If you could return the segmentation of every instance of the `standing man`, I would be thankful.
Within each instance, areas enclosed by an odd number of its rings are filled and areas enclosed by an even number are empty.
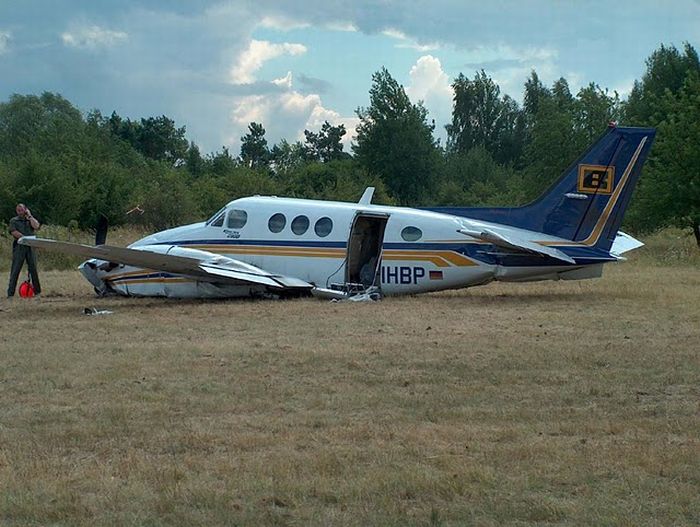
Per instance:
[[[16,207],[17,216],[12,218],[9,225],[9,230],[14,239],[13,244],[12,262],[9,282],[8,287],[8,297],[14,296],[19,275],[23,265],[26,260],[34,289],[36,295],[40,294],[41,290],[37,269],[36,258],[35,253],[32,247],[17,244],[17,240],[23,236],[31,236],[40,228],[40,224],[32,215],[30,211],[25,205],[20,203]]]

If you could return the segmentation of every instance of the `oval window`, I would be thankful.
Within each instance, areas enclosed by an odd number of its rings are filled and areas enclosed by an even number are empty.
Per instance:
[[[240,229],[246,225],[247,221],[247,211],[234,209],[230,211],[228,216],[227,223],[227,227],[233,229]]]
[[[291,229],[294,234],[298,235],[302,235],[308,230],[309,226],[309,217],[302,215],[295,217],[291,224]]]
[[[415,241],[419,240],[422,236],[422,232],[418,227],[409,226],[404,228],[401,232],[401,237],[406,241]]]
[[[333,223],[331,219],[327,217],[323,217],[316,221],[315,226],[315,233],[320,237],[325,237],[329,235],[333,227]]]
[[[282,213],[277,213],[270,217],[268,223],[268,227],[270,231],[274,233],[278,233],[282,231],[286,224],[286,218]]]

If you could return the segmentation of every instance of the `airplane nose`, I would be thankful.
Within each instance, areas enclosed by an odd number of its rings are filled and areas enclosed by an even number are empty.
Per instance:
[[[93,286],[98,293],[106,291],[106,286],[104,281],[98,275],[99,271],[96,264],[91,260],[89,260],[84,262],[79,266],[79,270],[83,275],[88,282],[93,285]]]

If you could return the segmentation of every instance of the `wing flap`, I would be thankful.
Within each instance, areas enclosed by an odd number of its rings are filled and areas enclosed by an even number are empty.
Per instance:
[[[256,275],[210,265],[206,264],[200,264],[199,269],[208,276],[215,277],[241,284],[246,283],[252,283],[280,289],[285,287],[269,276]]]

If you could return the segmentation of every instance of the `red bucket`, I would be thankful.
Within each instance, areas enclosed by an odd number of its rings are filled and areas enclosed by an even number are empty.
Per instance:
[[[20,284],[19,291],[20,297],[25,298],[30,298],[35,295],[35,291],[33,285],[28,279]]]

